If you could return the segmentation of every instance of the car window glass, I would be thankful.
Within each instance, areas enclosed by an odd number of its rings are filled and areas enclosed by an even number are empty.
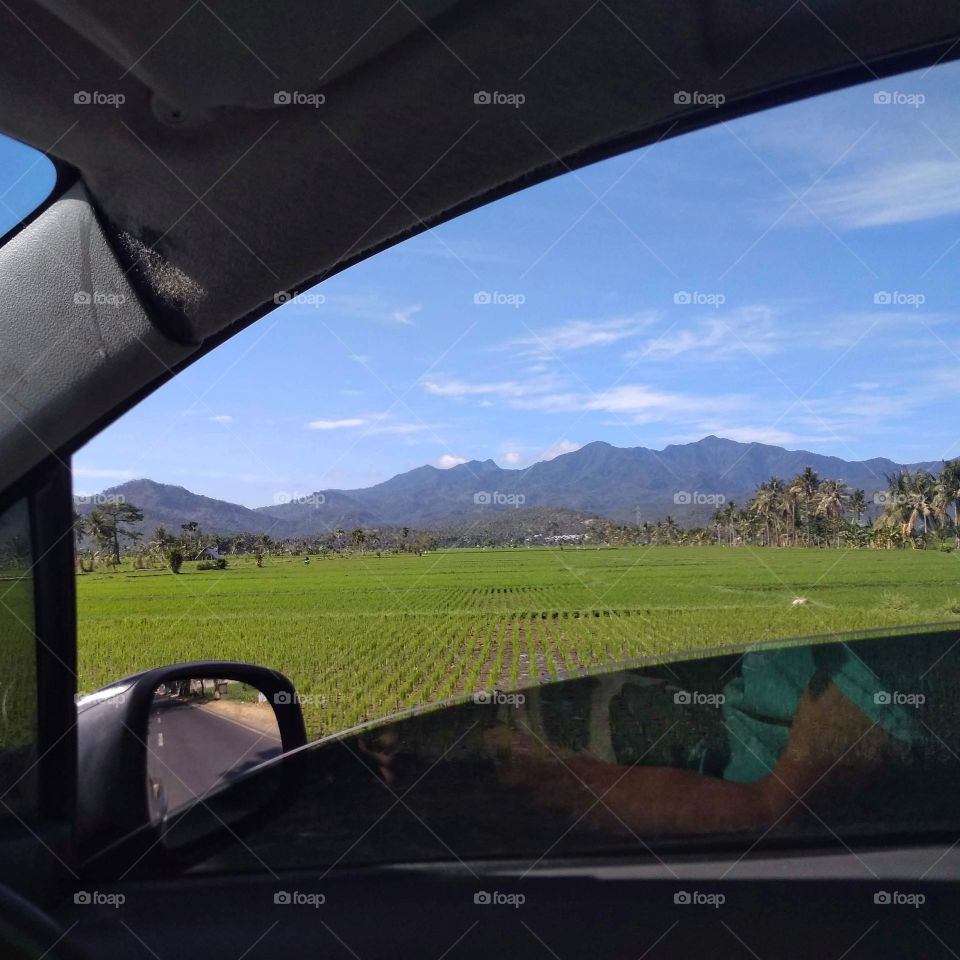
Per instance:
[[[34,764],[36,757],[37,717],[37,685],[31,543],[28,506],[25,500],[19,500],[0,514],[0,797],[0,816],[22,815],[33,808],[35,799]]]
[[[51,161],[41,152],[4,135],[0,135],[0,237],[5,234],[40,206],[49,195],[56,181],[56,171]]]
[[[939,821],[944,749],[955,732],[952,651],[960,609],[960,443],[951,413],[960,390],[954,299],[960,131],[954,100],[958,63],[861,85],[663,141],[535,186],[412,238],[309,289],[276,292],[278,309],[197,362],[89,443],[75,458],[80,686],[87,691],[148,666],[202,657],[248,660],[281,670],[295,683],[311,739],[345,737],[319,749],[385,794],[427,770],[435,802],[467,792],[474,773],[485,803],[507,787],[517,822],[503,825],[503,843],[564,792],[569,770],[601,794],[634,768],[657,769],[668,798],[719,795],[688,807],[730,814],[714,833],[763,832],[762,809],[784,812],[783,830],[825,835],[787,795],[765,793],[782,780],[800,797],[849,747],[859,767],[843,771],[865,791],[831,796],[819,816],[855,833]],[[642,822],[627,795],[619,815],[639,834],[688,835],[688,821]],[[324,795],[312,827],[346,841]],[[874,776],[905,772],[885,808]]]

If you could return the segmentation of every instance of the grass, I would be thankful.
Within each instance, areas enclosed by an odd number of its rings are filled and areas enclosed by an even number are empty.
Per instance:
[[[875,627],[955,620],[960,609],[960,556],[932,551],[898,551],[657,547],[653,548],[452,550],[421,556],[354,556],[311,561],[268,558],[261,570],[250,560],[232,560],[226,571],[198,571],[187,563],[178,577],[165,570],[127,570],[78,576],[80,689],[87,691],[142,668],[191,659],[237,659],[277,668],[289,676],[303,696],[309,734],[317,736],[413,706],[495,686],[508,690],[577,670],[688,650]]]
[[[23,693],[36,689],[36,656],[34,634],[33,585],[29,570],[9,569],[0,570],[0,751],[23,747],[32,743],[36,735],[36,701]]]

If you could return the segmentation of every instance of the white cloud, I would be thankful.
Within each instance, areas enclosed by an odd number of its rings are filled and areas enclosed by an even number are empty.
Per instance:
[[[692,354],[691,358],[706,361],[720,360],[741,352],[758,356],[770,355],[780,349],[786,337],[785,331],[776,325],[774,311],[767,306],[755,305],[736,310],[721,317],[708,317],[698,322],[696,326],[678,330],[671,328],[663,336],[651,338],[640,350],[626,355],[629,361],[648,359],[669,359],[685,354]]]
[[[125,480],[133,479],[139,475],[137,471],[126,469],[102,468],[80,467],[75,466],[72,471],[74,477],[80,477]]]
[[[345,419],[321,419],[310,421],[307,425],[308,429],[319,430],[331,430],[356,428],[365,426],[369,421],[361,418],[347,418]]]
[[[365,433],[370,434],[389,434],[402,435],[413,434],[432,430],[433,428],[427,424],[416,422],[396,422],[376,423],[371,424]]]
[[[578,393],[550,394],[517,401],[519,407],[547,412],[604,412],[626,416],[632,423],[701,419],[721,411],[733,411],[743,407],[749,398],[735,395],[704,395],[666,392],[641,384],[625,384],[595,393]]]
[[[229,415],[216,415],[208,418],[211,423],[228,424],[234,422],[234,417]]]
[[[953,159],[914,159],[879,165],[875,168],[833,178],[814,187],[805,197],[805,202],[813,212],[828,224],[843,229],[856,229],[922,221],[960,213],[960,161]],[[808,223],[813,219],[803,205],[797,205],[786,220]]]
[[[413,304],[399,305],[374,294],[340,294],[326,296],[324,309],[338,316],[380,323],[409,326],[413,324],[412,316],[422,310],[422,304]]]
[[[442,469],[448,469],[467,462],[466,458],[457,456],[447,453],[438,458],[435,465]]]
[[[634,336],[656,319],[654,314],[617,318],[601,321],[573,320],[554,327],[531,332],[531,335],[508,341],[505,347],[511,349],[519,348],[527,354],[537,357],[548,357],[555,354],[575,351],[597,346],[608,346]]]
[[[441,381],[422,381],[421,386],[432,396],[454,397],[481,396],[486,395],[507,398],[517,398],[542,393],[556,387],[558,382],[555,377],[545,376],[522,381],[518,380],[472,383],[457,379]]]
[[[407,241],[398,249],[404,253],[440,258],[457,262],[470,262],[482,264],[509,264],[515,261],[504,252],[502,241],[498,241],[494,246],[487,245],[479,241],[464,239],[453,239],[448,236],[442,241],[438,234],[426,235]]]
[[[377,413],[357,417],[338,419],[320,419],[309,422],[306,428],[325,431],[346,429],[351,430],[362,430],[364,435],[385,434],[394,434],[401,435],[422,432],[432,429],[428,424],[417,422],[405,422],[393,420],[389,414]]]
[[[755,426],[706,425],[701,428],[705,434],[713,434],[728,439],[745,443],[757,443],[783,446],[800,442],[794,433],[773,427]]]
[[[538,459],[543,460],[551,460],[563,454],[574,452],[581,448],[581,444],[564,439],[547,447],[540,455]]]
[[[502,455],[499,459],[505,466],[516,467],[540,461],[551,460],[560,455],[578,450],[582,445],[566,439],[562,439],[542,450],[532,453],[528,450],[512,449]]]
[[[393,320],[402,325],[413,325],[412,317],[423,309],[421,304],[415,304],[394,311],[391,315]]]

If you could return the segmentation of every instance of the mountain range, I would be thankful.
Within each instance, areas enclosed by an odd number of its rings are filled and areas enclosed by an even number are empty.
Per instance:
[[[104,490],[103,495],[121,496],[144,511],[144,530],[162,525],[172,530],[193,519],[209,534],[268,533],[275,538],[316,534],[342,527],[406,526],[429,530],[473,521],[515,508],[552,507],[629,522],[655,521],[669,514],[682,524],[704,523],[721,502],[748,500],[759,483],[775,474],[786,479],[811,466],[822,478],[843,479],[852,488],[864,488],[871,503],[873,493],[886,488],[885,477],[905,467],[939,472],[941,460],[902,465],[885,458],[856,461],[758,443],[746,443],[710,436],[696,442],[668,446],[659,451],[641,447],[621,448],[599,441],[523,469],[502,469],[493,460],[471,461],[446,469],[424,465],[370,487],[352,490],[323,489],[297,500],[253,509],[193,493],[184,488],[141,478]],[[95,505],[97,497],[78,500],[78,511],[87,514]]]

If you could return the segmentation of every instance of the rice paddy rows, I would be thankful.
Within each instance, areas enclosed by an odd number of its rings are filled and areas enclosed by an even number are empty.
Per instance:
[[[188,564],[178,577],[160,569],[79,576],[80,688],[86,691],[145,667],[199,658],[244,660],[274,667],[288,674],[306,700],[304,707],[311,735],[319,735],[404,709],[493,687],[508,689],[641,657],[762,640],[909,623],[955,620],[960,616],[960,561],[956,555],[907,551],[839,551],[661,547],[596,550],[458,550],[429,555],[338,558],[304,564],[298,559],[269,558],[261,570],[248,560],[233,561],[226,571],[198,572]],[[809,601],[794,607],[797,595]]]

